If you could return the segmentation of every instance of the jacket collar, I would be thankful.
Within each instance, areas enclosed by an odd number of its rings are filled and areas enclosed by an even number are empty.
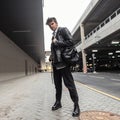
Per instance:
[[[57,29],[52,33],[55,38],[58,31],[59,27],[57,27]]]

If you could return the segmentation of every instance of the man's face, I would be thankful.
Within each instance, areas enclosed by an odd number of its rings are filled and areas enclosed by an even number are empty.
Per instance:
[[[54,31],[57,29],[58,25],[56,22],[53,21],[48,24],[51,30]]]

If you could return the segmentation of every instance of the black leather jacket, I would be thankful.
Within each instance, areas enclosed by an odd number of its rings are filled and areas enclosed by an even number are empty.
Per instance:
[[[56,69],[60,69],[66,67],[64,66],[68,66],[67,65],[63,60],[61,56],[61,53],[65,51],[64,50],[66,47],[73,46],[73,44],[72,39],[73,39],[71,34],[67,28],[65,27],[59,27],[57,33],[56,32],[56,37],[57,41],[55,43],[51,43],[51,53],[53,66],[57,67],[56,68]]]

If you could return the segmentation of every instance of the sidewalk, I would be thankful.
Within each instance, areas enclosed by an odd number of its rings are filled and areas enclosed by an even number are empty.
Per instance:
[[[56,111],[51,111],[51,106],[54,104],[55,100],[55,93],[54,84],[52,84],[51,75],[50,73],[41,73],[39,74],[38,74],[22,78],[13,80],[0,82],[0,120],[78,120],[78,118],[73,118],[72,116],[73,104],[70,98],[68,91],[65,87],[63,87],[62,102],[62,108]],[[76,85],[79,96],[79,102],[81,110],[81,115],[86,111],[102,111],[109,112],[120,115],[120,101],[115,100],[109,97],[96,92],[92,90],[77,82],[76,81]]]

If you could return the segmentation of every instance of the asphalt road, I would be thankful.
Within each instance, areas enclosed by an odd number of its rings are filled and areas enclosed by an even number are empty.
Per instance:
[[[101,91],[116,97],[119,98],[120,98],[120,74],[118,73],[104,73],[106,72],[100,73],[86,73],[86,74],[79,72],[74,72],[73,75],[74,79],[79,82],[86,85]]]

